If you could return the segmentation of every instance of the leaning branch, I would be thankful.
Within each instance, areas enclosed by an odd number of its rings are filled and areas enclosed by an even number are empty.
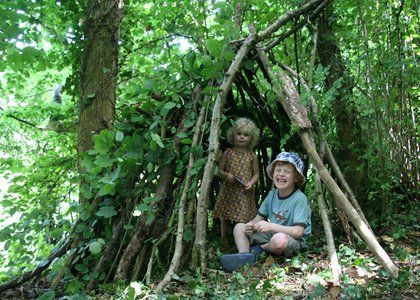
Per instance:
[[[378,260],[391,275],[392,277],[397,278],[399,270],[398,268],[379,243],[375,236],[351,204],[346,196],[331,176],[317,153],[315,144],[311,133],[310,122],[307,116],[306,108],[302,104],[299,93],[297,91],[291,78],[281,71],[278,77],[271,70],[268,60],[266,57],[263,61],[269,71],[272,78],[274,92],[280,95],[285,94],[287,99],[278,99],[286,110],[293,124],[298,125],[300,129],[299,134],[305,148],[316,168],[323,181],[326,185],[337,201],[338,206],[343,209],[369,248]],[[296,112],[299,107],[303,111]],[[309,125],[309,127],[300,126],[300,124],[305,125]],[[281,80],[276,81],[277,77]],[[307,118],[303,120],[300,118]]]
[[[9,117],[18,121],[27,125],[35,128],[39,130],[43,130],[43,129],[38,127],[34,124],[32,123],[15,116],[11,114],[6,113],[6,117]],[[6,110],[1,107],[0,106],[0,110],[4,111]]]
[[[64,255],[67,251],[70,244],[70,239],[68,239],[62,247],[57,251],[53,253],[45,260],[43,260],[37,268],[31,271],[27,272],[18,278],[9,281],[0,285],[0,293],[1,293],[9,289],[11,289],[21,285],[30,279],[35,277],[42,273],[44,270],[48,268],[55,259],[60,257]]]
[[[309,97],[311,109],[314,116],[316,125],[321,141],[321,143],[325,145],[325,149],[326,155],[340,183],[346,192],[349,199],[352,204],[360,216],[370,229],[371,228],[359,204],[353,191],[349,185],[337,163],[333,155],[330,147],[325,138],[325,135],[320,121],[319,121],[317,104],[314,98],[310,92],[310,89],[304,79],[299,76],[294,70],[287,66],[279,62],[277,64],[282,68],[287,71],[293,76],[299,80],[302,85],[307,91],[309,93]]]
[[[187,199],[189,189],[191,184],[191,176],[190,171],[195,163],[195,158],[191,150],[190,152],[189,157],[188,168],[187,166],[186,176],[179,206],[178,215],[178,223],[176,241],[175,249],[173,257],[168,270],[164,277],[155,289],[156,292],[160,292],[170,282],[178,267],[182,253],[183,246],[184,220],[185,210]],[[206,105],[207,100],[203,104],[200,111],[195,127],[192,141],[191,148],[195,147],[199,142],[200,133],[204,122],[207,108]]]
[[[206,271],[206,236],[207,214],[207,200],[214,174],[215,163],[219,148],[220,125],[222,112],[226,101],[227,95],[230,89],[234,79],[240,68],[241,64],[247,56],[250,50],[259,42],[269,37],[290,20],[301,15],[311,10],[322,2],[321,0],[312,0],[295,10],[288,12],[265,29],[257,33],[251,33],[246,39],[241,46],[230,66],[226,73],[217,95],[213,109],[209,139],[208,156],[204,171],[203,178],[197,201],[196,226],[195,238],[193,252],[193,264],[197,265],[198,258],[200,258],[200,264],[202,273]],[[310,124],[299,124],[306,128],[311,127]]]
[[[308,17],[296,24],[289,30],[281,34],[277,39],[266,46],[264,47],[264,51],[267,52],[271,50],[273,48],[278,45],[285,39],[290,36],[294,33],[298,31],[304,26],[311,21],[316,18],[323,9],[327,3],[329,1],[323,1]]]

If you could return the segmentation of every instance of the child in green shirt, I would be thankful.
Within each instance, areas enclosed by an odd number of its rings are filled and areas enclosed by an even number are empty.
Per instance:
[[[304,165],[298,155],[292,152],[280,152],[274,161],[269,164],[266,169],[268,175],[274,182],[276,189],[271,190],[261,205],[255,218],[247,223],[239,223],[235,226],[234,231],[235,242],[239,252],[235,254],[229,254],[221,256],[221,263],[224,268],[229,271],[233,271],[245,264],[255,263],[257,255],[264,251],[277,256],[281,255],[288,257],[298,252],[301,248],[305,246],[306,237],[311,233],[311,211],[307,197],[299,188],[305,181],[305,177],[303,173]]]

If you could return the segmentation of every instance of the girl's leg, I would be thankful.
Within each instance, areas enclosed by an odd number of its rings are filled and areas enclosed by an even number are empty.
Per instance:
[[[227,220],[225,219],[220,219],[221,225],[221,238],[222,242],[228,241],[227,240],[227,232],[228,228],[226,227],[228,227]]]

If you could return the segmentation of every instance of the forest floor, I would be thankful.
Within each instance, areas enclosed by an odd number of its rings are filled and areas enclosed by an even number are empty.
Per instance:
[[[0,295],[0,299],[100,299],[104,300],[117,299],[297,299],[420,299],[419,283],[420,279],[420,265],[419,248],[420,226],[414,225],[412,231],[405,231],[403,237],[394,238],[387,235],[381,235],[378,239],[400,269],[399,279],[393,279],[388,275],[369,251],[357,251],[352,247],[343,243],[338,248],[338,254],[342,270],[341,283],[339,287],[333,285],[325,243],[320,238],[312,242],[313,250],[302,253],[290,259],[272,257],[264,255],[259,258],[256,264],[244,267],[236,272],[230,273],[224,271],[219,263],[219,257],[223,255],[217,242],[208,246],[208,271],[206,276],[199,276],[193,271],[187,271],[174,277],[171,283],[162,294],[157,295],[152,292],[154,285],[148,286],[141,283],[130,284],[132,288],[120,285],[112,285],[97,291],[95,295],[87,295],[81,290],[77,295],[65,296],[64,287],[58,288],[57,293],[48,292],[48,283],[41,279],[35,287],[29,283],[12,290],[7,291]],[[232,246],[223,253],[234,253],[236,247]]]
[[[404,238],[395,239],[385,234],[378,238],[399,268],[400,272],[398,279],[392,279],[389,275],[380,265],[371,253],[366,251],[356,251],[351,247],[343,244],[339,246],[338,254],[342,270],[341,283],[339,287],[333,285],[331,273],[329,269],[329,261],[326,248],[321,246],[313,251],[303,253],[291,259],[280,258],[276,259],[270,256],[263,256],[252,266],[244,267],[237,272],[229,273],[225,272],[217,262],[221,254],[219,250],[209,249],[211,268],[206,277],[195,278],[189,274],[175,279],[166,292],[168,298],[175,299],[179,298],[196,299],[420,299],[419,283],[420,279],[420,264],[418,244],[420,233],[417,229],[405,234]]]

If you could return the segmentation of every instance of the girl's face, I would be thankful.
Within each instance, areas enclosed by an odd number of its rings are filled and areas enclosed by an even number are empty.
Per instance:
[[[275,167],[273,173],[273,180],[276,187],[281,190],[291,191],[294,190],[295,186],[299,180],[299,178],[297,172],[295,168],[292,164],[284,162],[280,162],[275,165]]]
[[[242,130],[239,130],[234,133],[234,143],[235,147],[246,148],[248,147],[251,141],[251,136],[249,133]]]

